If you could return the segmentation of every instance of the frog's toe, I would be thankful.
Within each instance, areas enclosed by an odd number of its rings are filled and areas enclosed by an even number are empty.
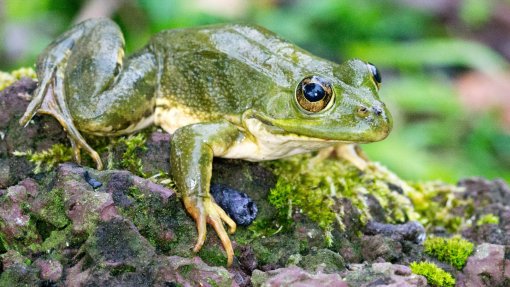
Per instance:
[[[194,247],[193,251],[196,252],[200,251],[205,241],[207,228],[206,227],[206,217],[205,213],[201,213],[203,214],[197,214],[197,216],[193,216],[193,213],[192,215],[195,219],[198,235],[197,242]]]
[[[184,198],[184,203],[188,212],[192,216],[196,223],[198,234],[197,242],[193,250],[195,253],[201,250],[206,238],[206,223],[209,223],[215,230],[222,243],[227,255],[227,266],[231,266],[234,254],[232,244],[228,235],[224,227],[223,222],[227,224],[231,233],[235,232],[236,226],[235,222],[211,199],[203,200],[202,204],[198,205],[188,198]]]
[[[229,227],[229,233],[232,234],[235,232],[236,228],[236,224],[219,205],[213,202],[214,207],[216,210],[216,211],[220,217]]]
[[[212,225],[221,241],[227,255],[227,266],[232,266],[234,253],[231,241],[227,233],[224,228],[222,220],[224,220],[221,213],[228,217],[224,211],[218,206],[214,203],[212,203],[212,207],[215,211],[208,214],[207,218],[207,222]],[[232,222],[228,223],[230,227],[230,232],[235,231],[235,224],[232,219],[228,218]],[[218,213],[218,209],[222,211]],[[233,227],[229,224],[232,223]]]

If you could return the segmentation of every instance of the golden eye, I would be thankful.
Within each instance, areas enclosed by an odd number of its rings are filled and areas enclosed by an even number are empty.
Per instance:
[[[300,107],[309,112],[313,113],[322,111],[326,108],[333,98],[333,91],[331,85],[326,80],[316,76],[310,76],[304,78],[298,85],[295,92],[296,99]]]
[[[376,66],[370,63],[367,63],[368,68],[372,75],[372,78],[376,85],[378,89],[379,89],[382,82],[382,78],[380,73]]]

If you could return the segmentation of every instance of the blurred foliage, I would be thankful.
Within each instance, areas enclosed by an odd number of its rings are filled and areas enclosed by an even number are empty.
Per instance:
[[[369,0],[348,1],[328,0],[313,1],[299,0],[208,0],[107,0],[121,3],[111,16],[120,26],[125,34],[127,50],[132,52],[143,46],[152,35],[160,30],[222,22],[244,22],[262,25],[318,55],[337,61],[358,57],[376,64],[382,71],[384,79],[381,96],[389,106],[395,119],[394,131],[385,141],[364,146],[370,158],[382,162],[404,178],[413,179],[440,179],[453,182],[464,176],[481,175],[491,178],[500,176],[510,181],[510,133],[504,131],[497,111],[481,114],[474,113],[461,105],[455,79],[468,72],[499,73],[508,69],[507,60],[484,43],[467,36],[470,31],[481,31],[491,20],[498,5],[510,5],[510,1],[496,0],[479,1],[475,0],[455,1],[459,6],[449,8],[439,7],[437,3],[448,5],[454,1],[392,0],[373,1]],[[57,35],[69,28],[88,4],[99,1],[71,0],[2,0],[0,10],[0,70],[9,70],[33,64],[38,53]]]

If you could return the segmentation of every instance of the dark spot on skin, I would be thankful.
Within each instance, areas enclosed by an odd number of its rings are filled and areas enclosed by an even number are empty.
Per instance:
[[[102,183],[91,177],[88,171],[85,171],[84,175],[84,179],[88,182],[87,183],[93,187],[93,189],[96,189],[102,186]]]
[[[252,223],[255,219],[258,213],[258,209],[254,201],[246,194],[230,188],[220,185],[214,184],[216,185],[211,185],[210,192],[216,202],[238,225],[242,226],[246,226]]]

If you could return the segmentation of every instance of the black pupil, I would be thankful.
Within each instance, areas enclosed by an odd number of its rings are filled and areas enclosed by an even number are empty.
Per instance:
[[[325,96],[325,92],[321,85],[314,83],[308,83],[310,84],[306,84],[303,88],[304,96],[308,101],[312,102],[316,102],[322,100]]]
[[[382,79],[380,74],[378,70],[374,65],[369,63],[368,65],[373,76],[375,81],[379,84],[382,82]]]

